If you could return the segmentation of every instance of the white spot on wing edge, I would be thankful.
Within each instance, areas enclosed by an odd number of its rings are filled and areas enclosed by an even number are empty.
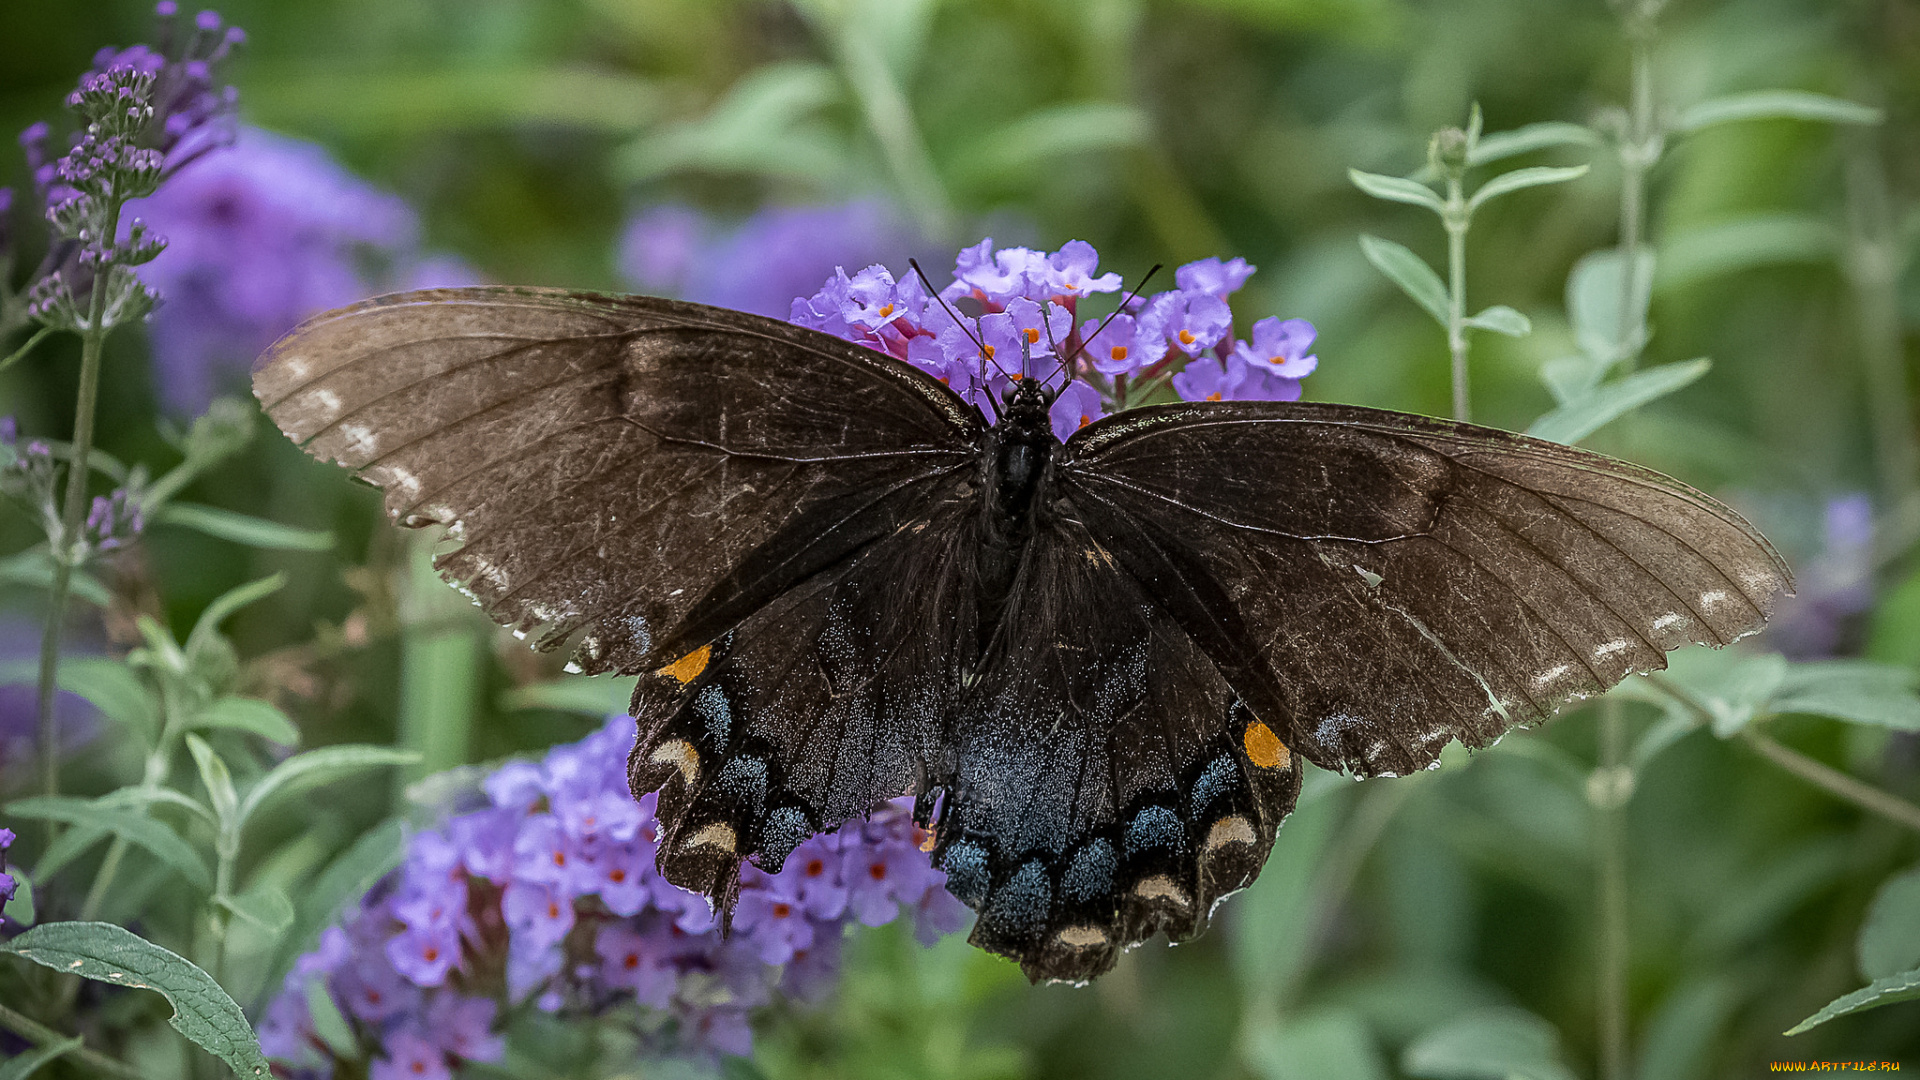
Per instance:
[[[699,755],[693,745],[685,740],[676,739],[663,743],[654,750],[649,758],[650,762],[671,764],[680,771],[685,781],[690,785],[697,780],[699,773]]]
[[[1533,681],[1536,688],[1545,688],[1572,670],[1572,664],[1559,664],[1537,676]]]
[[[1132,890],[1135,896],[1148,900],[1169,900],[1182,907],[1190,906],[1191,901],[1187,894],[1170,878],[1165,875],[1154,875],[1141,880]]]
[[[1687,620],[1685,616],[1677,613],[1668,613],[1657,618],[1652,624],[1652,628],[1657,631],[1665,630],[1677,625],[1684,624]]]
[[[1056,936],[1061,943],[1076,949],[1091,948],[1106,944],[1108,938],[1106,932],[1098,927],[1090,926],[1072,926],[1061,929]]]
[[[714,847],[729,852],[736,851],[737,841],[736,833],[732,826],[723,822],[717,822],[707,825],[696,832],[686,842],[686,847]]]
[[[1630,641],[1622,639],[1608,642],[1597,647],[1594,652],[1595,659],[1602,659],[1615,653],[1631,649],[1634,645]]]

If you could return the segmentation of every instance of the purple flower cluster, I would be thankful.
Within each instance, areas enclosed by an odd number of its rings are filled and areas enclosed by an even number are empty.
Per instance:
[[[64,527],[59,508],[60,467],[49,444],[37,438],[20,447],[14,418],[0,416],[0,493],[17,499],[40,517],[41,524],[54,543],[59,543]],[[117,488],[108,495],[94,497],[80,537],[84,555],[117,549],[143,531],[143,516],[138,501],[124,488]]]
[[[880,925],[911,911],[923,937],[957,929],[965,913],[919,847],[924,840],[904,799],[877,810],[869,820],[809,839],[773,874],[747,866],[731,934],[723,937],[705,899],[657,876],[653,795],[637,802],[627,792],[625,764],[633,742],[633,721],[616,716],[586,740],[553,749],[541,763],[511,762],[485,780],[486,804],[411,838],[402,867],[366,897],[344,926],[327,930],[317,951],[302,957],[260,1026],[267,1054],[318,1077],[350,1062],[316,1036],[304,990],[319,978],[373,1056],[370,1080],[446,1076],[459,1060],[496,1061],[504,1051],[494,1026],[504,1011],[524,1006],[576,1016],[637,1016],[636,1031],[658,1053],[695,1056],[750,1052],[749,1012],[779,991],[805,997],[831,987],[847,924]]]
[[[1093,294],[1119,292],[1120,275],[1099,273],[1096,249],[1082,241],[1071,241],[1054,253],[1016,247],[995,251],[990,238],[959,253],[952,281],[933,298],[915,276],[898,278],[884,266],[872,265],[851,276],[839,269],[818,292],[792,302],[789,320],[874,348],[928,371],[992,416],[1004,390],[1017,378],[1039,378],[1058,391],[1049,416],[1061,440],[1109,411],[1145,401],[1166,382],[1185,400],[1296,400],[1301,379],[1315,369],[1312,326],[1302,320],[1262,319],[1254,325],[1252,342],[1235,340],[1228,298],[1255,270],[1243,260],[1204,259],[1178,268],[1175,289],[1148,296],[1128,296],[1110,317],[1080,319],[1079,304]]]
[[[734,227],[724,227],[696,209],[678,205],[657,206],[641,212],[630,220],[620,242],[618,265],[623,276],[638,290],[780,318],[787,317],[793,297],[808,292],[836,265],[862,266],[927,248],[925,240],[883,201],[865,199],[824,206],[775,207],[760,211]]]
[[[0,907],[12,900],[16,893],[17,885],[15,878],[6,871],[6,852],[16,838],[15,832],[0,826]]]
[[[175,413],[197,413],[227,383],[242,379],[253,356],[306,316],[385,289],[474,283],[475,275],[454,265],[421,260],[417,250],[418,219],[404,202],[353,177],[319,147],[248,128],[241,131],[230,148],[187,166],[137,209],[170,238],[170,246],[140,272],[145,282],[167,299],[150,320],[157,381],[164,404]]]
[[[129,322],[148,311],[156,298],[128,269],[152,259],[166,243],[137,218],[119,228],[121,205],[152,193],[165,177],[225,141],[235,103],[232,88],[216,86],[212,70],[245,36],[236,28],[225,28],[217,13],[200,12],[191,35],[176,43],[177,5],[169,0],[159,5],[161,46],[103,50],[66,103],[82,121],[66,152],[55,158],[48,149],[52,130],[44,122],[30,126],[20,138],[38,197],[57,235],[29,290],[29,314],[48,325],[84,330],[94,324],[96,289],[104,289],[104,308],[97,312],[103,327]],[[0,201],[11,204],[10,191]]]
[[[1866,495],[1857,493],[1832,499],[1824,507],[1820,548],[1798,567],[1797,594],[1783,600],[1764,636],[1767,643],[1790,658],[1808,660],[1838,655],[1857,645],[1863,614],[1873,606],[1875,524],[1872,506]]]

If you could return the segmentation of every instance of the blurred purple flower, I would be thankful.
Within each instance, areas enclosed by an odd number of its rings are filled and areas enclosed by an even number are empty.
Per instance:
[[[638,289],[785,319],[794,297],[812,293],[835,267],[863,267],[883,260],[900,262],[927,244],[888,204],[874,200],[857,200],[830,206],[779,207],[763,210],[730,229],[682,205],[645,210],[630,220],[619,246],[619,271]]]
[[[1855,494],[1830,499],[1824,506],[1821,548],[1797,569],[1797,594],[1783,599],[1764,635],[1767,643],[1792,659],[1816,659],[1835,655],[1848,647],[1850,636],[1858,631],[1858,618],[1873,606],[1873,547],[1875,530],[1871,502],[1865,494]]]
[[[1237,343],[1233,353],[1252,367],[1266,369],[1270,374],[1296,380],[1310,374],[1317,366],[1317,357],[1308,354],[1316,334],[1311,324],[1301,319],[1280,320],[1276,316],[1259,320],[1254,326],[1252,343]]]
[[[350,175],[320,147],[249,128],[242,131],[230,149],[194,162],[149,198],[129,206],[170,239],[168,247],[139,273],[164,299],[150,320],[158,388],[165,406],[176,412],[197,413],[225,383],[242,381],[254,356],[304,317],[390,287],[471,284],[475,277],[456,261],[422,259],[417,249],[418,221],[404,202]]]
[[[924,854],[905,799],[876,810],[872,818],[805,841],[777,874],[746,866],[732,937],[721,938],[704,897],[673,887],[653,870],[657,834],[652,795],[636,803],[627,793],[624,763],[633,743],[633,721],[618,716],[579,743],[552,749],[542,762],[503,765],[482,784],[491,806],[451,817],[442,828],[413,836],[401,868],[365,897],[358,911],[299,962],[261,1021],[261,1041],[271,1055],[302,1070],[323,1069],[305,1003],[305,985],[317,977],[366,1038],[374,1075],[442,1074],[462,1061],[497,1061],[505,1047],[490,1025],[504,1008],[526,1002],[567,1017],[632,1017],[623,1002],[664,1013],[670,1024],[642,1023],[638,1032],[657,1053],[703,1058],[751,1051],[750,1012],[780,987],[816,994],[833,984],[840,939],[852,918],[874,926],[909,912],[923,941],[958,928],[960,907]]]

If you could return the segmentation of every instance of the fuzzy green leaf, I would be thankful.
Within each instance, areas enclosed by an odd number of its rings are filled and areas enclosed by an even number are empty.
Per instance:
[[[220,623],[240,609],[269,595],[283,587],[286,581],[285,573],[276,573],[267,577],[234,588],[214,599],[201,613],[188,637],[185,647],[186,654],[193,655],[201,651],[208,639],[217,634]]]
[[[1814,1014],[1784,1033],[1788,1035],[1798,1035],[1838,1017],[1885,1005],[1920,999],[1920,968],[1877,979],[1868,986],[1834,1000]]]
[[[299,730],[282,711],[268,702],[253,698],[230,696],[218,699],[195,715],[185,726],[188,730],[199,729],[239,730],[259,735],[281,745],[294,746],[300,744]]]
[[[209,802],[223,830],[230,828],[238,801],[230,770],[209,744],[196,735],[190,733],[184,738],[209,797]]]
[[[1526,125],[1517,129],[1482,136],[1468,154],[1467,162],[1470,166],[1481,165],[1538,150],[1564,146],[1584,146],[1593,147],[1601,145],[1600,136],[1590,128],[1572,123],[1549,121]]]
[[[1528,428],[1528,435],[1572,445],[1625,413],[1689,385],[1704,375],[1712,365],[1708,359],[1702,358],[1648,369],[1594,389],[1584,397],[1563,405],[1539,418]]]
[[[1402,1056],[1402,1069],[1410,1075],[1438,1080],[1575,1080],[1570,1070],[1559,1061],[1557,1032],[1547,1021],[1519,1009],[1501,1008],[1470,1012],[1416,1039]]]
[[[1449,304],[1447,288],[1435,271],[1418,256],[1403,245],[1367,234],[1361,234],[1360,244],[1367,259],[1440,323],[1443,327],[1447,325]]]
[[[0,583],[12,583],[42,589],[51,588],[53,576],[53,562],[43,544],[0,560]],[[111,594],[100,581],[81,569],[70,574],[69,587],[72,593],[97,606],[106,606],[112,602]]]
[[[102,805],[95,801],[65,796],[35,796],[6,803],[6,815],[94,827],[146,850],[202,890],[212,888],[212,875],[204,859],[184,838],[160,821],[128,810]]]
[[[1904,971],[1920,969],[1920,867],[1890,879],[1882,885],[1869,909],[1856,943],[1856,957],[1861,974],[1869,980],[1889,977]]]
[[[287,894],[275,887],[263,884],[254,886],[239,895],[220,898],[220,904],[232,913],[272,934],[278,934],[288,929],[295,922],[296,914]]]
[[[1249,1041],[1246,1066],[1264,1080],[1385,1080],[1389,1075],[1374,1038],[1359,1015],[1343,1009],[1289,1019],[1285,1024],[1260,1026]]]
[[[1920,731],[1920,698],[1914,694],[1916,675],[1911,669],[1868,661],[1843,660],[1794,663],[1768,706],[1771,712],[1810,714],[1907,731]]]
[[[276,797],[294,790],[370,768],[411,764],[419,759],[417,754],[371,745],[346,744],[326,747],[298,754],[283,761],[259,781],[242,800],[238,813],[239,822],[243,826],[261,806]]]
[[[1467,326],[1491,331],[1515,338],[1524,337],[1531,333],[1532,328],[1530,320],[1523,314],[1508,306],[1495,304],[1464,320]]]
[[[1444,213],[1445,204],[1439,195],[1425,185],[1409,179],[1365,172],[1351,168],[1347,171],[1352,182],[1365,193],[1380,199],[1427,207],[1437,213]]]
[[[1668,239],[1659,247],[1659,271],[1655,285],[1664,292],[1744,270],[1786,264],[1830,262],[1839,256],[1844,241],[1841,231],[1831,222],[1809,214],[1782,213],[1750,216],[1683,232]]]
[[[1745,120],[1786,118],[1855,125],[1880,124],[1885,116],[1881,110],[1827,95],[1795,90],[1764,90],[1718,97],[1692,106],[1681,113],[1673,125],[1674,131],[1694,132],[1716,124]]]
[[[1110,102],[1077,102],[1043,108],[994,128],[953,156],[948,171],[952,183],[973,187],[1014,182],[1058,159],[1069,155],[1127,148],[1144,144],[1150,139],[1151,123],[1137,106]]]
[[[1497,176],[1480,187],[1468,200],[1466,209],[1469,215],[1491,200],[1512,192],[1527,188],[1567,182],[1585,175],[1590,170],[1588,165],[1566,167],[1537,166],[1515,170]]]
[[[26,871],[17,866],[8,866],[5,872],[14,879],[15,889],[13,896],[0,907],[0,917],[22,926],[32,926],[37,920],[32,878]]]
[[[1621,320],[1622,276],[1627,264],[1616,248],[1592,251],[1577,261],[1566,283],[1566,302],[1576,341],[1583,353],[1597,366],[1596,379],[1607,367],[1636,352],[1645,344],[1644,335],[1655,269],[1654,253],[1643,248],[1634,263],[1629,313],[1624,327]]]
[[[334,545],[333,535],[328,531],[303,529],[219,508],[194,504],[173,502],[165,505],[155,519],[157,524],[180,526],[209,536],[260,549],[313,551],[329,551]]]
[[[256,1037],[240,1008],[212,977],[191,962],[120,927],[99,922],[57,922],[36,927],[0,945],[0,951],[10,952],[52,969],[119,986],[155,990],[163,995],[175,1011],[169,1022],[186,1037],[225,1062],[241,1077],[265,1078],[270,1074]]]
[[[94,657],[62,658],[57,675],[58,688],[84,698],[105,716],[151,744],[158,734],[159,718],[143,681],[129,665],[121,661]],[[37,661],[23,660],[0,665],[0,685],[34,684],[38,677]]]

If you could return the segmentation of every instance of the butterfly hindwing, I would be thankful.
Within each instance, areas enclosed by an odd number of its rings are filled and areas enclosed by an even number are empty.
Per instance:
[[[1104,544],[1204,641],[1253,709],[1314,763],[1361,774],[1402,773],[1430,764],[1450,738],[1483,746],[1515,724],[1542,721],[1562,701],[1599,692],[1633,672],[1664,667],[1664,652],[1691,642],[1723,644],[1761,627],[1774,595],[1790,583],[1786,567],[1768,543],[1730,509],[1662,475],[1589,452],[1481,428],[1345,406],[1246,402],[1147,409],[1090,427],[1066,446],[1061,497],[1082,506]]]
[[[1058,517],[1040,526],[1026,548],[1013,590],[975,681],[954,710],[945,743],[950,762],[935,777],[947,801],[935,858],[948,874],[948,889],[979,912],[972,941],[1018,959],[1031,978],[1082,981],[1109,969],[1120,951],[1160,931],[1179,941],[1198,931],[1216,899],[1253,881],[1299,789],[1299,770],[1284,746],[1241,705],[1211,661],[1077,521]]]
[[[276,423],[316,456],[341,462],[384,489],[387,512],[405,525],[443,524],[460,546],[435,563],[444,575],[468,589],[494,619],[523,633],[541,628],[548,648],[578,634],[577,661],[586,672],[645,670],[683,653],[686,616],[719,584],[731,582],[734,609],[758,603],[873,538],[857,526],[881,494],[972,463],[983,421],[930,376],[840,339],[758,316],[644,297],[610,297],[543,289],[475,288],[397,294],[317,316],[276,343],[255,368],[255,391]],[[813,543],[768,546],[768,540],[798,534]],[[738,573],[753,553],[763,553],[753,574]]]

